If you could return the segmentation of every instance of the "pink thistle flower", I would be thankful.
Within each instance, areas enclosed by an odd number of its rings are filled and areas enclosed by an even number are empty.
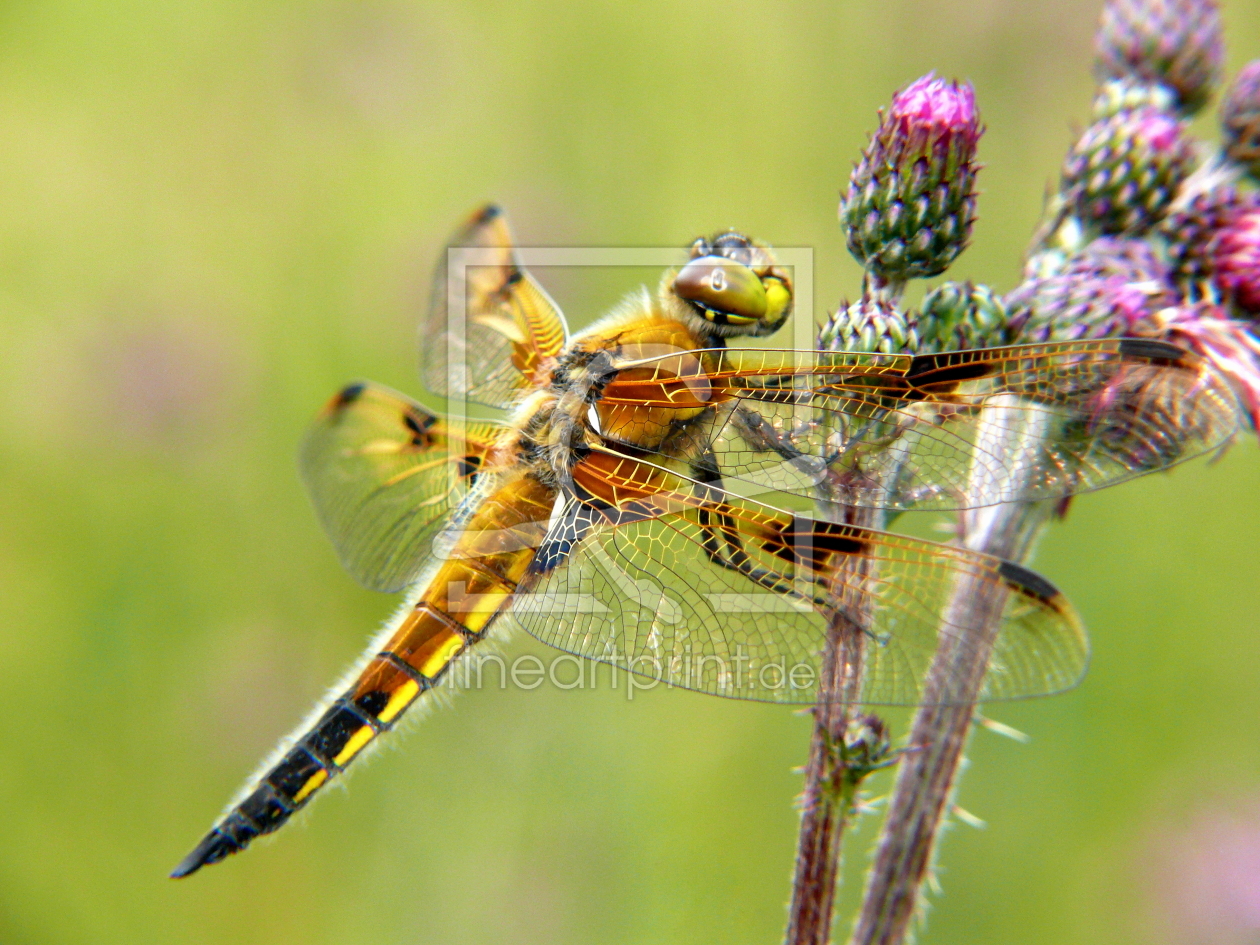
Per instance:
[[[1153,314],[1173,302],[1167,270],[1144,241],[1103,238],[1091,242],[1079,253],[1068,258],[1060,270],[1050,275],[1029,277],[1006,297],[1013,339],[1020,343],[1124,336],[1149,330]]]
[[[1170,308],[1159,313],[1157,319],[1165,330],[1164,339],[1202,355],[1231,381],[1245,408],[1247,417],[1253,429],[1260,430],[1260,342],[1250,332],[1246,323],[1231,318],[1218,306],[1208,303]]]
[[[1241,310],[1251,316],[1260,315],[1260,210],[1253,210],[1240,215],[1228,226],[1219,232],[1213,245],[1214,281],[1225,297],[1231,301]]]
[[[1205,297],[1215,297],[1211,291],[1211,278],[1216,266],[1214,250],[1217,237],[1245,213],[1260,209],[1260,197],[1254,193],[1241,191],[1225,179],[1213,180],[1209,177],[1200,188],[1193,186],[1193,179],[1186,182],[1157,231],[1166,251],[1174,280],[1184,295],[1193,302]]]
[[[942,80],[930,72],[895,94],[885,120],[905,139],[911,141],[917,139],[929,142],[948,136],[959,136],[966,148],[973,150],[982,134],[973,89],[969,84]]]

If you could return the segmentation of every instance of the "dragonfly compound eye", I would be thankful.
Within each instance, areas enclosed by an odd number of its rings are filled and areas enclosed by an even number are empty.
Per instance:
[[[757,322],[767,313],[769,303],[763,282],[753,270],[728,258],[717,256],[706,256],[693,260],[680,270],[672,287],[677,296],[701,309],[707,319],[718,324],[747,325]]]

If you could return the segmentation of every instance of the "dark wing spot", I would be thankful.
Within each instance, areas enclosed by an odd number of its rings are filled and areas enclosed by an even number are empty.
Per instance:
[[[918,388],[932,387],[939,389],[943,387],[950,388],[964,381],[990,375],[996,371],[996,363],[986,361],[973,361],[960,364],[948,364],[947,356],[929,355],[918,355],[913,358],[905,379]]]
[[[807,561],[815,572],[826,568],[832,555],[857,555],[866,553],[868,543],[855,537],[846,526],[798,517],[777,531],[775,539],[762,543],[764,549],[787,561]]]
[[[330,409],[335,410],[343,409],[356,401],[363,393],[368,386],[362,382],[356,382],[348,385],[338,392],[330,405]]]
[[[1044,577],[1029,569],[1009,561],[1003,561],[999,564],[998,571],[1002,578],[1014,589],[1052,605],[1060,595],[1059,590]]]
[[[469,478],[475,482],[475,478],[479,471],[483,461],[481,456],[473,454],[469,454],[464,456],[457,460],[457,473],[462,478]]]
[[[540,545],[530,566],[531,573],[546,574],[562,564],[596,521],[604,517],[594,508],[581,502],[572,502],[563,512],[562,517],[554,523]]]
[[[885,394],[893,396],[902,396],[910,390],[910,383],[906,378],[893,375],[872,375],[868,376],[859,375],[844,377],[840,383],[846,388],[860,388],[863,392],[870,390],[880,394]],[[843,394],[848,392],[835,388],[827,388],[823,392],[833,394]]]
[[[1145,339],[1126,338],[1119,341],[1119,352],[1122,357],[1154,361],[1161,361],[1178,362],[1186,356],[1186,351],[1175,345],[1160,341]]]
[[[408,411],[403,414],[403,423],[411,433],[412,445],[423,447],[431,446],[431,438],[426,431],[435,424],[437,419],[434,415],[419,414],[414,411]]]
[[[497,204],[490,203],[481,208],[476,215],[473,222],[476,224],[484,224],[500,216],[502,212],[501,208]]]

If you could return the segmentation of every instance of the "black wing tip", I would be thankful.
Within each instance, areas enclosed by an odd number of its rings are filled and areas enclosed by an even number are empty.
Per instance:
[[[206,865],[215,863],[240,850],[241,846],[216,828],[209,833],[175,868],[170,874],[170,878],[177,879],[190,875]]]
[[[480,207],[474,214],[472,220],[473,224],[485,224],[503,215],[503,208],[494,202],[488,202]]]
[[[1119,353],[1124,357],[1139,358],[1145,360],[1178,361],[1186,357],[1187,353],[1184,349],[1176,345],[1158,340],[1142,338],[1121,338],[1119,344]]]
[[[369,385],[365,382],[357,381],[348,384],[339,391],[335,398],[335,404],[340,407],[348,405],[360,398]]]
[[[358,381],[347,384],[329,399],[321,410],[319,416],[326,417],[333,415],[351,405],[359,399],[370,386],[367,382]]]
[[[1048,603],[1053,603],[1061,597],[1061,592],[1048,580],[1034,571],[1016,563],[1003,560],[998,567],[998,571],[1002,578],[1012,587]]]

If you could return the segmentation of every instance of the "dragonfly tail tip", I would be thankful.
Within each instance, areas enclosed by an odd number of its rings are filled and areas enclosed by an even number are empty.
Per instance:
[[[180,879],[195,872],[205,865],[217,862],[240,849],[239,845],[217,829],[210,832],[175,868],[169,876],[173,879]]]

